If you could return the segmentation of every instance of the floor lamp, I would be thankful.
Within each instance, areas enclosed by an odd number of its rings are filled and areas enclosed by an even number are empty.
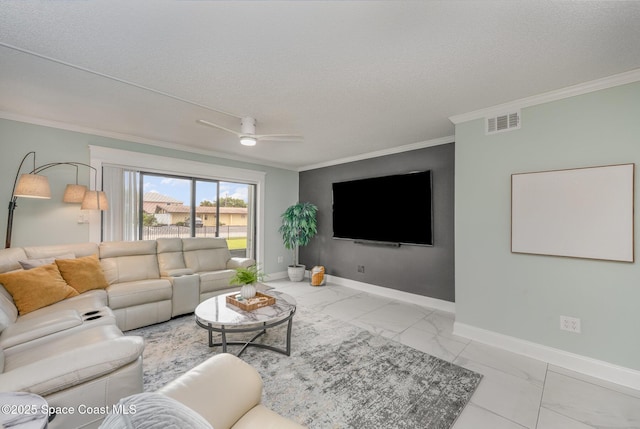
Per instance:
[[[8,215],[6,235],[5,248],[9,248],[11,244],[12,228],[14,211],[17,206],[17,197],[28,198],[51,199],[50,185],[47,177],[39,174],[40,173],[50,168],[62,165],[68,165],[76,167],[76,183],[67,185],[63,199],[64,202],[73,203],[81,203],[81,209],[86,210],[101,210],[103,211],[108,209],[108,202],[105,192],[94,190],[88,190],[86,186],[78,185],[78,170],[79,166],[84,166],[94,171],[94,183],[97,183],[97,170],[93,167],[87,164],[78,162],[57,162],[49,163],[36,167],[36,153],[33,150],[24,156],[18,168],[14,182],[8,209]],[[28,173],[19,175],[25,162],[31,154],[33,157],[33,169]]]

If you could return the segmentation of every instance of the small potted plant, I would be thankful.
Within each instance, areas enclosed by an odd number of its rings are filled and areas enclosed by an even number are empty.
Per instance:
[[[257,265],[253,265],[249,267],[239,267],[235,269],[235,274],[230,280],[230,285],[238,285],[242,286],[240,292],[241,296],[245,299],[253,298],[257,293],[255,283],[262,281],[264,278],[264,273],[259,269]]]
[[[291,281],[301,281],[304,277],[306,267],[302,264],[298,264],[298,250],[299,246],[305,246],[317,233],[317,221],[316,217],[317,211],[317,207],[313,204],[306,202],[299,202],[287,208],[285,212],[281,215],[282,220],[282,224],[279,230],[282,236],[284,244],[286,248],[293,251],[293,265],[288,266],[288,274]]]

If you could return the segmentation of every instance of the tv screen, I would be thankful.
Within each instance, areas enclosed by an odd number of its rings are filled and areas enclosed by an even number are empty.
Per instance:
[[[333,237],[338,238],[390,243],[424,245],[433,245],[432,200],[431,171],[411,173],[333,183]]]

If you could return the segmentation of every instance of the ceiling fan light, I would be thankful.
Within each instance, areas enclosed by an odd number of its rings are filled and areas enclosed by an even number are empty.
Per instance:
[[[255,137],[247,136],[241,136],[240,138],[240,142],[242,145],[249,146],[255,146],[257,142],[257,140]]]

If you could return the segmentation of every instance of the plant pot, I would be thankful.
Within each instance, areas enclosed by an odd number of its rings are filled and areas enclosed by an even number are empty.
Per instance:
[[[305,271],[305,265],[299,265],[295,266],[288,266],[288,275],[290,280],[293,281],[298,282],[303,280],[304,279]]]
[[[249,299],[254,297],[256,294],[256,289],[255,285],[251,284],[246,284],[241,287],[240,293],[241,295],[244,299]]]

